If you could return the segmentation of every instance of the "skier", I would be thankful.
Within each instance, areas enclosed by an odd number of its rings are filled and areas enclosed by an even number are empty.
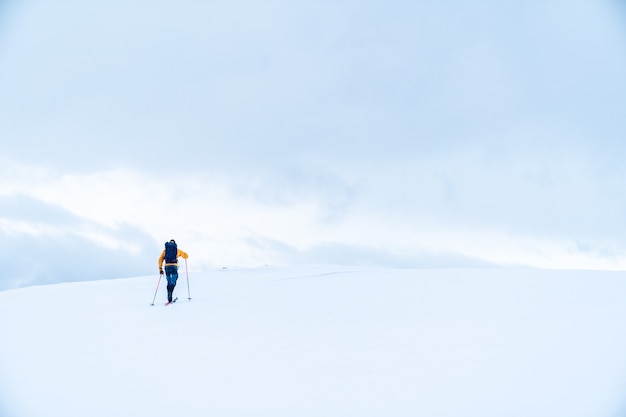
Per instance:
[[[165,274],[167,279],[168,303],[172,303],[172,297],[178,276],[178,256],[186,259],[188,258],[188,254],[177,247],[175,240],[171,239],[170,241],[165,243],[165,247],[160,256],[158,262],[160,275],[163,275],[165,270]],[[162,267],[164,260],[165,262],[165,268]]]

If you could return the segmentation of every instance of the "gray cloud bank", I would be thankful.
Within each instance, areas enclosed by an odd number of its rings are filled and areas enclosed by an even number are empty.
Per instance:
[[[108,230],[102,226],[94,224],[56,207],[22,196],[16,197],[0,198],[0,239],[2,243],[2,256],[3,272],[0,281],[0,290],[38,284],[112,278],[144,275],[156,272],[156,263],[159,247],[148,237],[131,227],[123,227],[118,230]],[[119,248],[108,248],[88,237],[90,232],[114,236],[122,243]],[[6,227],[12,225],[19,228],[21,222],[28,225],[26,232]],[[141,250],[132,250],[134,246]]]

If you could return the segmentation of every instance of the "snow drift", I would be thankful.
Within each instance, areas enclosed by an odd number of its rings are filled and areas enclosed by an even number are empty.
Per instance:
[[[376,269],[327,266],[222,270],[190,274],[190,289],[183,274],[175,291],[180,301],[164,308],[165,290],[161,284],[156,305],[150,307],[158,276],[40,286],[0,292],[0,415],[9,417],[212,416],[354,416],[505,417],[562,416],[611,417],[626,414],[626,282],[622,273],[512,269]]]

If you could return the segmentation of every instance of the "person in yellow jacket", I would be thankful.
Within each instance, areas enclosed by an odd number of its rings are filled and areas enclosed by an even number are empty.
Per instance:
[[[168,296],[168,302],[172,302],[173,293],[178,277],[178,258],[181,257],[185,259],[188,259],[188,254],[180,249],[178,249],[175,240],[171,239],[170,241],[165,243],[165,248],[162,252],[158,261],[160,275],[164,275],[164,269],[168,284],[167,286]],[[163,270],[163,262],[166,263]]]

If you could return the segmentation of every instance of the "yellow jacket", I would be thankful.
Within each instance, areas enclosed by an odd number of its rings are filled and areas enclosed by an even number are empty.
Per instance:
[[[161,254],[158,261],[159,269],[161,269],[165,258],[165,249],[164,249]],[[188,254],[180,249],[177,249],[177,258],[180,257],[186,259],[188,258]],[[165,266],[173,265],[177,265],[177,262],[173,263],[166,263]]]

